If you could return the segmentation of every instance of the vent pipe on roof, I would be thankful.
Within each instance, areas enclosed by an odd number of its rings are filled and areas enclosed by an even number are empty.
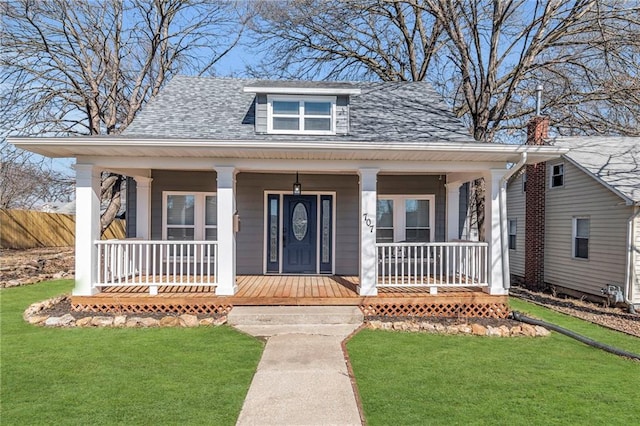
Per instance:
[[[540,116],[541,115],[542,97],[543,86],[540,83],[536,88],[536,116]]]

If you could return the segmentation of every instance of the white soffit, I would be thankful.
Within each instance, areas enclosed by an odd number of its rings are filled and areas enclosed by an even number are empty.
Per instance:
[[[241,141],[183,140],[104,138],[97,138],[9,138],[9,142],[20,148],[52,158],[69,158],[84,156],[174,157],[178,158],[199,157],[222,158],[269,159],[359,160],[433,161],[506,162],[516,162],[520,160],[522,153],[527,152],[529,164],[558,158],[569,150],[554,146],[510,145],[483,143],[440,143],[348,142],[305,141],[301,142]]]

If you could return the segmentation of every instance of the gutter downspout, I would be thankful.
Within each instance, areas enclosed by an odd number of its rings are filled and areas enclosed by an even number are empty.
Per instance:
[[[634,263],[633,248],[635,237],[635,219],[640,217],[640,208],[638,205],[634,205],[634,213],[629,217],[628,224],[628,232],[626,264],[626,275],[625,279],[626,283],[626,288],[624,294],[624,301],[628,306],[630,312],[635,313],[635,308],[631,296],[633,292],[634,278],[634,270],[635,266]]]
[[[510,288],[510,271],[508,245],[507,237],[508,233],[507,215],[506,194],[507,181],[526,164],[528,156],[526,152],[523,152],[519,161],[501,178],[500,183],[499,201],[500,205],[501,241],[502,264],[503,274],[503,283],[507,281],[508,285],[504,288],[506,289]]]

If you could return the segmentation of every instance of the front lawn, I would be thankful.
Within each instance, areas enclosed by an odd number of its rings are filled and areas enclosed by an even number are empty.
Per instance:
[[[262,343],[226,327],[131,329],[111,329],[85,328],[55,329],[32,326],[22,321],[22,313],[29,304],[70,291],[73,283],[67,279],[24,287],[0,290],[0,341],[2,425],[50,424],[176,424],[231,425],[235,423],[262,352]]]
[[[383,331],[363,330],[351,339],[347,345],[368,425],[497,424],[523,425],[576,424],[628,425],[638,423],[638,402],[640,398],[640,364],[590,347],[557,333],[545,338],[497,338],[469,336],[450,336]],[[640,352],[640,339],[614,332],[519,301],[513,309],[531,313],[594,338],[636,353]]]

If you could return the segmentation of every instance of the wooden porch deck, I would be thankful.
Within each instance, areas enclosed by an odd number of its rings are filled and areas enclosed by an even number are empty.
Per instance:
[[[233,306],[252,305],[359,305],[366,315],[399,316],[507,316],[507,296],[492,296],[477,288],[438,288],[438,295],[431,295],[428,288],[407,287],[378,289],[378,296],[363,297],[358,294],[359,277],[355,276],[267,275],[243,275],[237,277],[238,292],[233,296],[216,296],[214,286],[164,285],[158,287],[158,295],[149,295],[149,286],[143,285],[105,288],[103,292],[93,296],[72,296],[72,304],[75,310],[96,312],[117,311],[125,313],[138,312],[168,312],[205,314],[229,312]]]

